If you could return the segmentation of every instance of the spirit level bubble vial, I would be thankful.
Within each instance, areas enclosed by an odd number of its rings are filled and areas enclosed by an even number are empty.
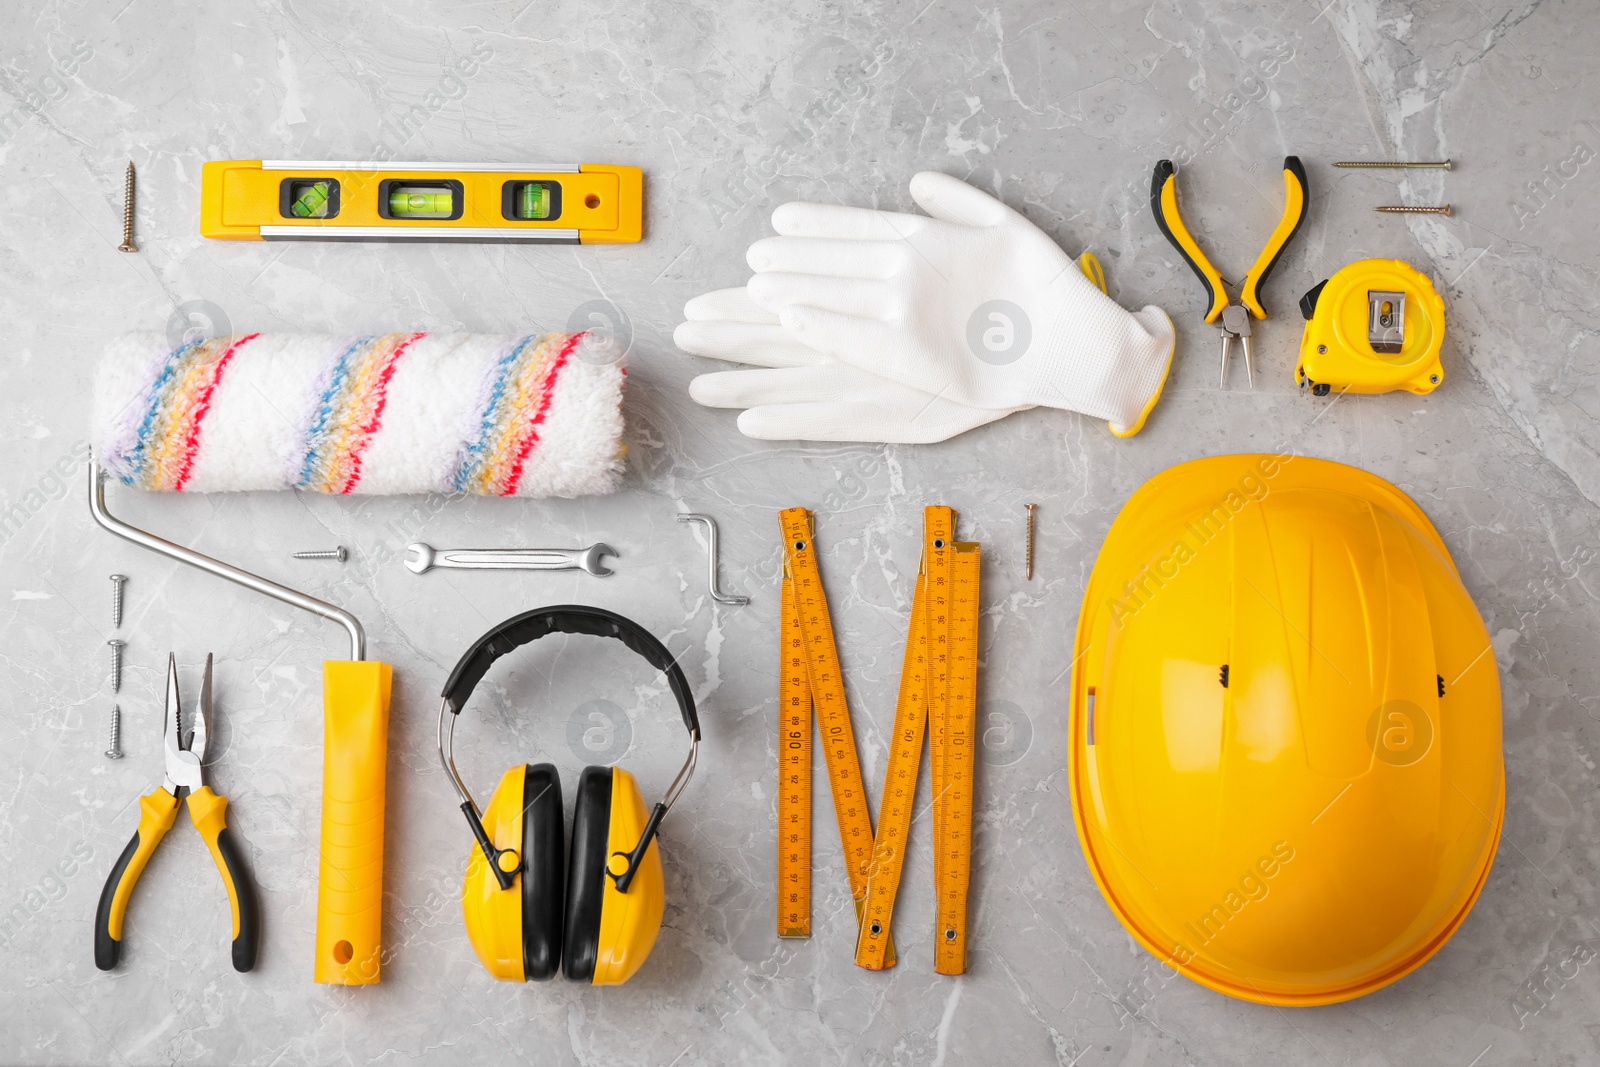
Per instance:
[[[638,167],[588,164],[562,164],[517,168],[494,164],[228,160],[207,162],[203,165],[200,231],[207,238],[242,240],[307,240],[596,243],[634,243],[642,239],[643,175]]]

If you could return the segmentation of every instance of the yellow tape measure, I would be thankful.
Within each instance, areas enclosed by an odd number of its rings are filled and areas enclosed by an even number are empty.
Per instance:
[[[926,509],[922,563],[914,598],[879,815],[879,825],[855,962],[866,969],[881,969],[895,962],[885,953],[909,835],[924,733],[929,741],[936,902],[935,971],[954,976],[966,972],[967,902],[970,881],[976,701],[978,599],[981,556],[979,544],[954,541],[955,514],[949,507],[930,507]]]
[[[834,635],[813,544],[813,515],[804,508],[791,508],[779,513],[784,539],[785,566],[781,596],[780,731],[778,936],[810,937],[811,721],[815,710],[852,896],[859,921],[871,861],[873,833]]]
[[[780,696],[779,882],[778,927],[780,936],[810,936],[810,708],[817,707],[859,924],[855,963],[873,970],[895,965],[891,919],[911,823],[924,734],[930,734],[936,898],[936,972],[955,976],[966,971],[967,901],[970,872],[977,663],[977,632],[980,553],[978,544],[954,542],[955,513],[948,507],[926,508],[922,564],[915,590],[876,836],[862,854],[858,827],[871,824],[863,806],[859,762],[844,700],[842,680],[812,545],[812,516],[802,508],[782,512],[785,558]],[[861,813],[847,833],[846,810]],[[822,695],[836,685],[837,699]]]

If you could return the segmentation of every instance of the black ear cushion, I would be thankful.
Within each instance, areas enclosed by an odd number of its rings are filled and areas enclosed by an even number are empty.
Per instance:
[[[529,980],[547,980],[555,976],[562,958],[565,878],[565,851],[563,837],[563,809],[559,773],[552,764],[525,765],[522,846],[522,935],[525,978]]]
[[[596,965],[602,906],[604,896],[611,815],[612,768],[589,766],[581,773],[575,805],[568,873],[564,959],[564,973],[569,980],[592,982]]]

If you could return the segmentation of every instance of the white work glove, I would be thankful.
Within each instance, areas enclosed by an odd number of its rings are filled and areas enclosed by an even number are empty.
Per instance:
[[[715,291],[692,299],[685,307],[686,321],[675,328],[674,341],[684,352],[767,368],[707,373],[690,383],[690,397],[705,406],[746,408],[738,418],[738,429],[748,437],[769,440],[863,441],[898,443],[935,443],[1008,415],[1013,409],[975,409],[868,373],[801,344],[780,325],[778,315],[755,305],[743,287]]]
[[[1170,319],[1154,305],[1130,314],[1094,285],[1050,238],[1008,206],[951,176],[922,171],[910,181],[911,197],[933,217],[800,202],[781,205],[772,220],[779,235],[752,244],[747,259],[757,273],[746,286],[753,302],[778,315],[782,326],[805,345],[861,370],[958,405],[1004,413],[1035,405],[1068,409],[1106,420],[1120,437],[1136,433],[1161,393],[1176,342]]]

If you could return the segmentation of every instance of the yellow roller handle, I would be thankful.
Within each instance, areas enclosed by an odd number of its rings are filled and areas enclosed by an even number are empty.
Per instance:
[[[161,787],[140,798],[140,820],[135,834],[118,858],[104,886],[97,910],[94,934],[95,962],[100,970],[111,970],[116,964],[120,954],[122,928],[132,891],[156,847],[173,825],[178,808],[178,798]]]
[[[1240,291],[1240,301],[1257,319],[1264,319],[1268,316],[1259,298],[1259,288],[1263,286],[1284,249],[1303,223],[1307,209],[1308,193],[1307,176],[1302,163],[1297,156],[1289,156],[1284,159],[1285,207],[1279,222],[1248,273]]]
[[[350,985],[375,984],[380,978],[382,890],[387,733],[392,679],[391,665],[369,661],[325,661],[324,666],[325,730],[319,886],[314,978],[317,983]]]

